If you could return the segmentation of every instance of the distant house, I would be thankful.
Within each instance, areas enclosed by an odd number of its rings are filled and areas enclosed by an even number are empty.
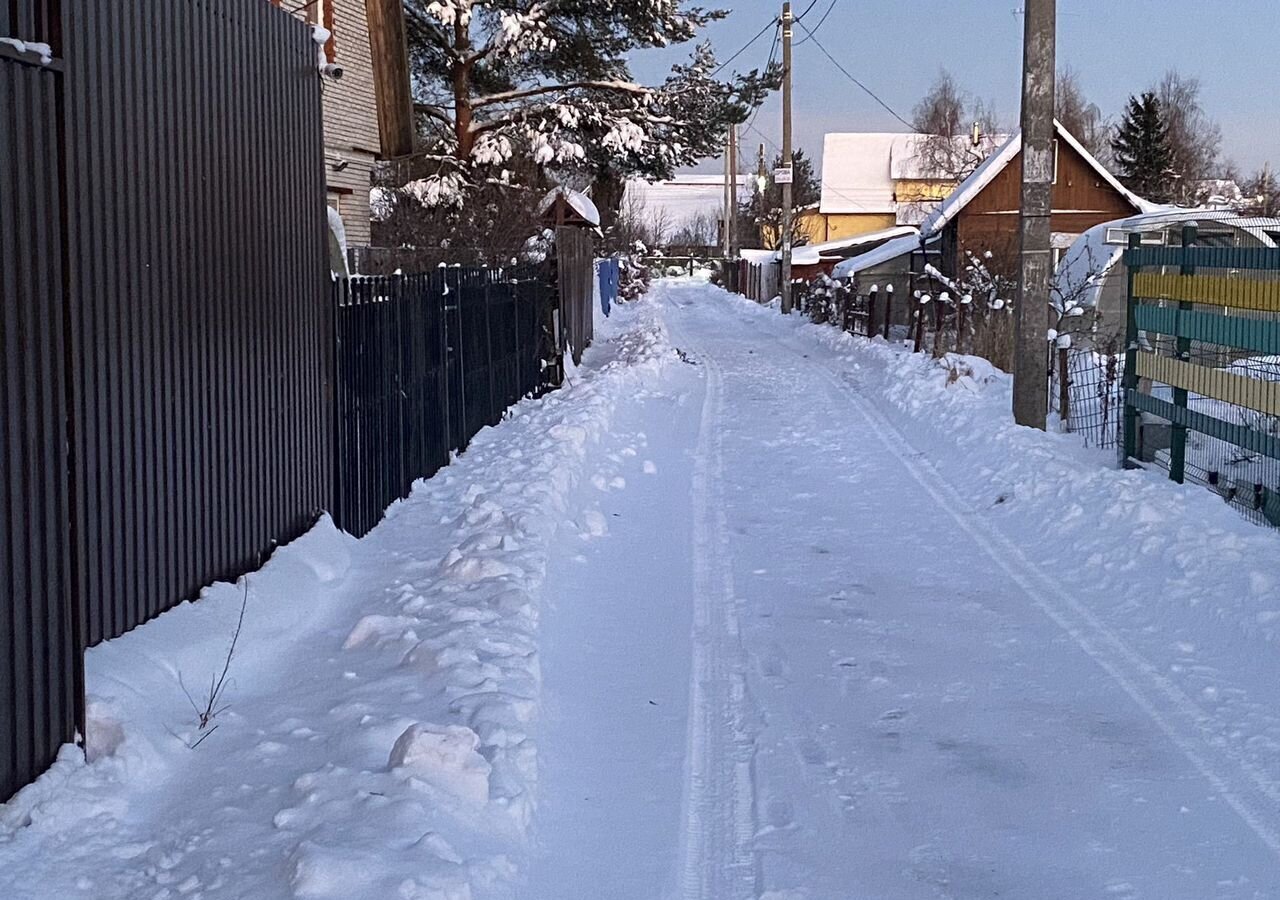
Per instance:
[[[923,240],[938,242],[939,269],[952,278],[962,271],[967,251],[982,256],[990,253],[988,267],[998,274],[1015,274],[1019,244],[1019,220],[1022,182],[1021,161],[1022,139],[1020,131],[1010,137],[920,224]],[[1080,235],[1098,224],[1154,210],[1155,206],[1131,193],[1059,123],[1055,121],[1056,134],[1051,222],[1055,263]]]
[[[840,263],[834,270],[837,277],[858,279],[862,285],[893,285],[898,292],[926,286],[940,274],[946,287],[963,276],[968,252],[980,257],[993,273],[1010,277],[1016,274],[1019,245],[1019,222],[1021,183],[1021,132],[1006,139],[971,175],[953,189],[920,223],[919,235],[895,238],[872,251]],[[1057,122],[1052,210],[1052,244],[1055,265],[1081,235],[1098,225],[1152,211],[1155,207],[1124,188],[1117,179]]]
[[[348,247],[367,247],[370,242],[370,190],[372,169],[382,150],[377,115],[377,99],[365,0],[315,0],[308,4],[293,0],[271,0],[275,5],[295,9],[295,15],[329,32],[328,39],[320,50],[324,61],[340,68],[342,77],[323,79],[323,104],[327,197],[328,205],[339,213],[344,223]]]
[[[1004,137],[979,134],[948,139],[913,133],[828,133],[824,141],[821,200],[815,215],[807,216],[801,227],[817,244],[901,226],[918,226],[954,189],[963,176],[972,171],[994,151]]]

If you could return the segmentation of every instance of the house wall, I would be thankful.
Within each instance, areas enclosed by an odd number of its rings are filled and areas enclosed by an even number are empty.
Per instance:
[[[821,241],[829,241],[866,234],[894,227],[897,223],[895,213],[885,213],[881,214],[824,214],[826,234]]]
[[[934,202],[939,202],[946,199],[954,190],[958,183],[950,180],[900,180],[895,183],[895,199],[897,203]]]
[[[794,226],[797,244],[804,238],[803,243],[812,244],[822,243],[828,240],[827,217],[813,210],[803,210],[795,219]],[[780,239],[776,229],[766,225],[764,229],[764,237],[766,244],[766,249],[776,249],[780,244]]]
[[[319,0],[301,14],[314,24],[331,23],[332,42],[327,49],[333,61],[344,69],[342,79],[323,79],[323,106],[325,141],[327,200],[343,216],[349,247],[369,246],[370,240],[370,211],[369,194],[373,164],[381,149],[371,48],[364,0]]]
[[[1021,184],[1021,158],[1020,153],[959,215],[955,223],[957,242],[948,260],[952,267],[949,275],[959,271],[960,256],[966,248],[977,252],[992,251],[995,270],[1009,274],[1016,268]],[[1125,197],[1109,184],[1068,144],[1058,141],[1057,179],[1053,189],[1052,231],[1078,235],[1098,224],[1138,213]]]

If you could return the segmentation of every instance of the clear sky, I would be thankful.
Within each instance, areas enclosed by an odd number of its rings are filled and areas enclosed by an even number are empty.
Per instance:
[[[1280,168],[1280,67],[1273,58],[1280,46],[1280,0],[1059,0],[1058,63],[1075,67],[1089,98],[1115,118],[1130,94],[1142,91],[1171,66],[1202,80],[1204,107],[1223,129],[1223,157],[1233,159],[1248,173],[1268,160]],[[943,66],[969,91],[994,101],[1005,124],[1016,124],[1019,108],[1022,31],[1021,0],[839,0],[817,33],[817,40],[846,68],[905,118]],[[841,74],[812,42],[799,45],[805,32],[797,26],[795,57],[795,144],[820,159],[822,136],[827,131],[900,130],[904,127]],[[705,6],[731,9],[730,16],[707,30],[721,60],[729,57],[781,10],[781,0],[699,0]],[[753,158],[757,144],[781,141],[780,102],[774,95],[754,122],[757,130],[744,133],[744,155]],[[654,80],[688,48],[639,53],[632,61],[636,75]],[[771,50],[768,33],[733,63],[733,69],[763,66]],[[805,22],[815,26],[832,0],[818,0]],[[795,0],[793,10],[802,12],[810,0]]]

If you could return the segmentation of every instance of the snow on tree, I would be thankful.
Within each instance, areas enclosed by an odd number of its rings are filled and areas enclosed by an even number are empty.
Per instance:
[[[666,178],[677,168],[718,152],[729,123],[742,121],[776,81],[777,72],[754,72],[720,81],[715,56],[708,44],[697,45],[687,63],[676,67],[662,84],[647,86],[633,81],[626,60],[630,52],[691,41],[705,25],[726,14],[669,0],[405,0],[406,21],[422,148],[415,180],[428,186],[418,194],[426,205],[462,205],[470,193],[485,184],[518,185],[518,162],[529,161],[537,172],[621,179],[633,174]],[[608,220],[617,204],[595,196]]]
[[[1146,92],[1139,98],[1130,96],[1125,113],[1112,141],[1112,148],[1120,179],[1128,188],[1144,198],[1157,202],[1169,202],[1173,193],[1172,187],[1174,158],[1169,135],[1169,129],[1161,102],[1153,92]]]
[[[780,245],[782,211],[782,187],[775,182],[773,171],[782,167],[782,157],[779,153],[774,159],[772,168],[767,174],[763,192],[755,188],[740,206],[739,237],[742,246],[755,246],[758,242],[764,249],[777,249]],[[796,149],[793,154],[792,212],[794,221],[799,212],[820,202],[821,186],[812,162],[802,149]],[[797,230],[795,237],[797,247],[808,242],[808,236]]]
[[[1243,186],[1244,203],[1243,207],[1248,215],[1266,217],[1280,216],[1280,179],[1267,163]]]

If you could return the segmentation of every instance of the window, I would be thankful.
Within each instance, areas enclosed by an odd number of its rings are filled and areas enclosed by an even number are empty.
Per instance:
[[[1105,242],[1110,245],[1127,246],[1129,232],[1120,227],[1111,227],[1106,229]],[[1149,246],[1161,246],[1166,244],[1166,236],[1164,231],[1159,230],[1141,233],[1141,244]]]

